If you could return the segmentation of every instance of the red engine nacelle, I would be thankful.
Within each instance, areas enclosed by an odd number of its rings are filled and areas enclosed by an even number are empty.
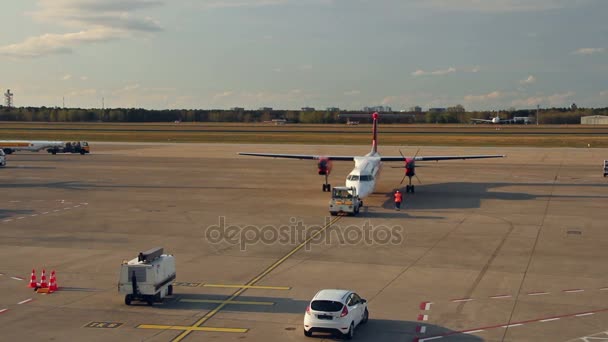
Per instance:
[[[322,158],[319,160],[318,167],[318,174],[321,175],[329,175],[331,171],[332,165],[331,160],[330,160],[327,158]]]
[[[411,177],[415,176],[415,160],[413,159],[406,159],[405,162],[405,172],[406,176]]]

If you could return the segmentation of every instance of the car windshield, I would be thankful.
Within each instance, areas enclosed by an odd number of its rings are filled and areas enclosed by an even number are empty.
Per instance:
[[[321,300],[316,300],[311,303],[311,309],[316,311],[333,312],[337,312],[342,310],[343,306],[343,304],[337,301]]]

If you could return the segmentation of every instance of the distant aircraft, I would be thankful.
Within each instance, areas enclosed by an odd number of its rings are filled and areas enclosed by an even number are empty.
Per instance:
[[[471,121],[473,121],[475,123],[479,122],[495,124],[507,123],[511,123],[514,121],[511,119],[501,119],[497,114],[497,116],[490,119],[482,119],[472,118]]]
[[[0,149],[4,150],[5,154],[11,154],[16,151],[26,151],[37,152],[41,150],[56,147],[63,147],[65,142],[59,141],[38,141],[16,140],[0,140]]]
[[[325,175],[325,182],[323,185],[323,191],[330,191],[331,186],[328,182],[328,177],[331,171],[332,165],[332,161],[355,161],[355,168],[350,172],[346,179],[346,187],[355,187],[359,196],[363,198],[373,193],[380,173],[383,162],[391,162],[404,161],[405,174],[401,183],[408,177],[409,183],[406,188],[406,192],[410,192],[414,193],[414,185],[412,185],[412,179],[415,175],[416,161],[430,161],[491,158],[501,158],[505,155],[472,155],[450,156],[419,156],[407,157],[403,155],[399,156],[381,156],[377,151],[377,124],[379,117],[378,112],[372,114],[373,124],[373,130],[372,147],[370,152],[364,156],[327,156],[296,154],[251,153],[245,152],[240,152],[239,155],[282,158],[318,160],[318,175]]]

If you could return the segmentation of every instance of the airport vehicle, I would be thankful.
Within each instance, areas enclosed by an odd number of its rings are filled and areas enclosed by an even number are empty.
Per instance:
[[[6,155],[2,149],[0,149],[0,167],[2,167],[6,166]]]
[[[23,140],[0,140],[0,148],[7,154],[11,154],[17,151],[24,151],[39,152],[40,150],[64,146],[64,142],[60,141],[33,141]]]
[[[153,305],[154,302],[162,302],[163,298],[167,296],[171,296],[173,292],[173,283],[176,277],[175,260],[172,255],[163,254],[163,248],[155,248],[147,251],[139,253],[139,256],[129,261],[123,261],[121,266],[118,287],[119,292],[125,295],[125,304],[130,305],[133,300],[145,301],[149,305]]]
[[[90,147],[87,141],[80,141],[78,142],[67,142],[62,146],[57,146],[47,149],[47,152],[52,154],[61,153],[79,153],[83,155],[90,152]]]
[[[404,162],[404,166],[400,167],[405,169],[405,174],[401,183],[408,177],[409,183],[406,188],[407,192],[414,192],[414,185],[412,185],[412,179],[416,174],[415,172],[416,162],[427,161],[457,160],[489,158],[501,158],[505,155],[466,155],[444,156],[421,156],[407,157],[402,154],[399,156],[381,156],[377,150],[377,126],[380,115],[376,112],[372,114],[373,124],[373,130],[372,147],[370,152],[364,156],[323,156],[317,155],[295,154],[259,153],[240,152],[239,155],[264,157],[318,160],[318,175],[325,175],[325,184],[323,184],[323,191],[330,191],[331,186],[328,182],[328,177],[331,172],[331,161],[354,161],[355,166],[346,179],[345,187],[352,187],[356,188],[358,196],[362,199],[373,193],[383,164],[383,162]]]
[[[356,188],[352,187],[334,187],[332,191],[332,196],[329,203],[329,211],[332,216],[335,216],[339,214],[348,214],[354,216],[358,214],[361,207],[363,203],[357,195]]]
[[[349,290],[335,289],[325,289],[320,291],[315,295],[306,309],[304,316],[304,335],[310,337],[314,332],[335,333],[339,333],[348,339],[352,339],[356,328],[361,324],[367,323],[369,316],[369,312],[367,306],[367,301],[354,292]]]
[[[603,170],[604,168],[603,175],[604,177],[608,176],[608,160],[604,160],[604,165]]]

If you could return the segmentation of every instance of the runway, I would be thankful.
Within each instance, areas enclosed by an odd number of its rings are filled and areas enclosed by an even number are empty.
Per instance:
[[[608,218],[608,181],[602,177],[602,161],[608,157],[608,149],[534,148],[422,147],[420,155],[507,154],[505,159],[418,163],[416,194],[407,194],[402,211],[393,210],[390,193],[399,186],[403,171],[385,166],[375,194],[365,200],[366,207],[358,217],[328,218],[328,194],[321,191],[322,180],[311,161],[263,159],[237,156],[238,152],[365,154],[369,146],[92,143],[91,155],[52,155],[44,153],[18,153],[8,156],[8,167],[0,170],[0,260],[0,321],[4,339],[40,339],[105,341],[109,339],[131,341],[266,340],[315,341],[302,335],[303,312],[313,295],[322,288],[352,288],[369,302],[370,322],[356,331],[356,341],[584,341],[584,336],[598,336],[608,330],[608,233],[605,229]],[[176,256],[177,268],[176,294],[161,304],[126,306],[116,287],[120,262],[157,245]],[[32,268],[56,271],[60,290],[50,295],[37,294],[26,287]],[[330,183],[342,186],[352,162],[335,162]],[[398,147],[379,146],[381,155],[398,155]]]

